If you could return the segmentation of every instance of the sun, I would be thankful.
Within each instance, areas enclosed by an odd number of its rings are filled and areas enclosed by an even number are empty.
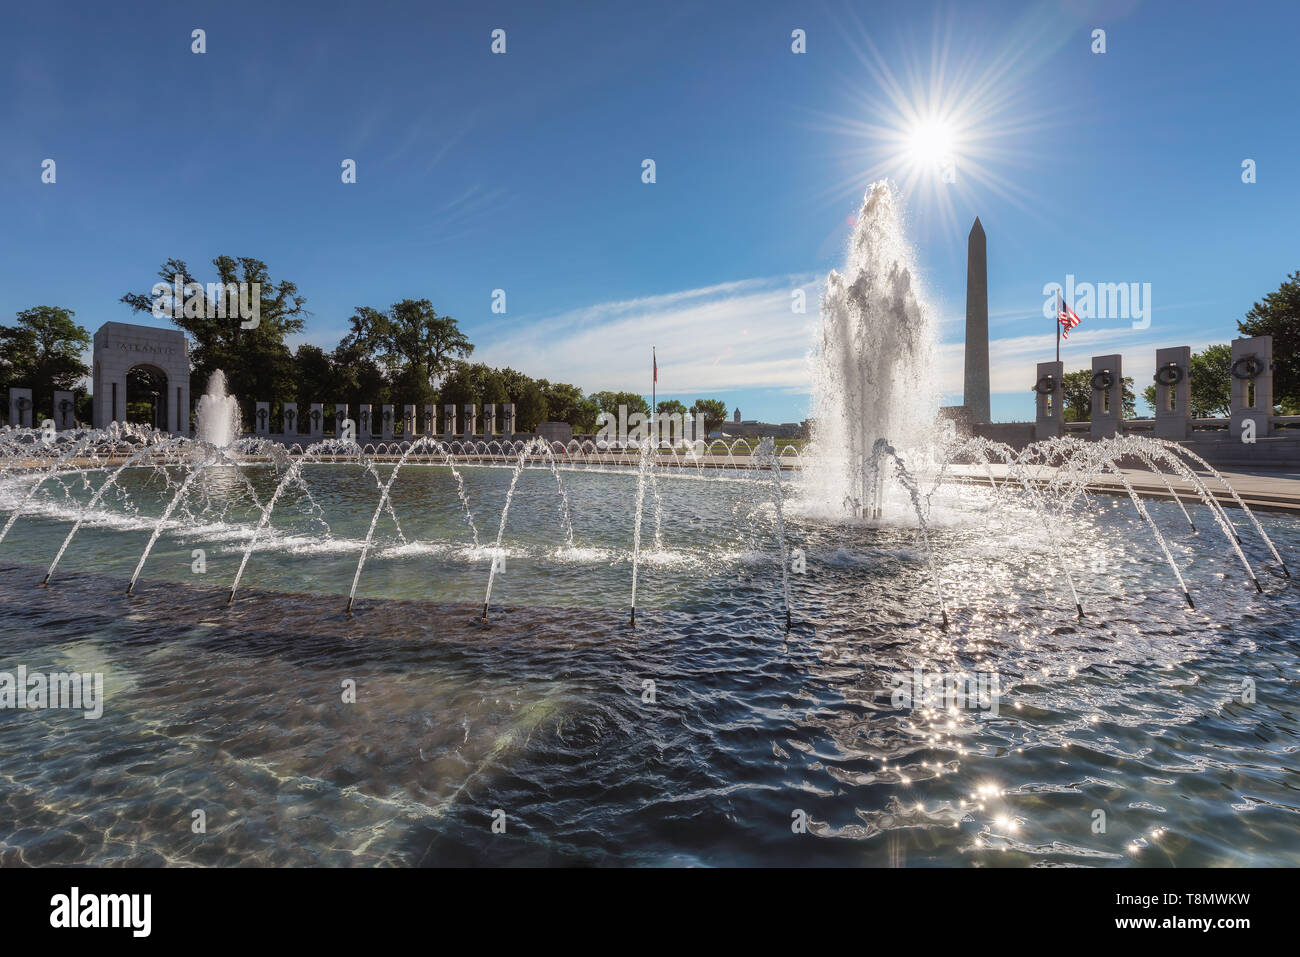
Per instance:
[[[924,119],[919,121],[906,133],[906,152],[909,160],[919,168],[926,170],[942,167],[953,163],[956,146],[956,139],[952,124],[940,119]]]
[[[943,233],[964,237],[974,215],[994,204],[1010,204],[1036,218],[1043,215],[1028,185],[1034,179],[1009,173],[1044,159],[1043,133],[1062,122],[1057,113],[1044,110],[1031,77],[1046,55],[1060,48],[1059,25],[1036,16],[1029,18],[1017,38],[992,53],[968,39],[956,19],[936,20],[929,44],[908,35],[899,36],[882,49],[865,26],[851,15],[843,30],[862,67],[861,75],[848,75],[844,103],[833,112],[814,113],[820,122],[814,127],[843,139],[843,179],[826,184],[822,196],[835,203],[862,196],[869,184],[885,179],[895,184],[910,208]],[[1022,56],[1025,35],[1040,41],[1029,59]]]

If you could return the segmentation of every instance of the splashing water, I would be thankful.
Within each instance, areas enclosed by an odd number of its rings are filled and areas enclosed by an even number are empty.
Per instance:
[[[919,294],[912,251],[904,236],[897,195],[889,185],[880,181],[869,186],[850,241],[844,274],[830,272],[822,302],[820,338],[812,357],[813,441],[804,479],[805,507],[825,515],[862,514],[872,496],[871,451],[879,438],[911,446],[928,444],[937,410],[937,390],[932,376],[934,339],[929,312]]]
[[[217,447],[226,447],[232,444],[240,433],[238,399],[227,393],[226,378],[222,370],[216,370],[209,380],[207,391],[199,400],[196,416],[197,420],[197,439]]]

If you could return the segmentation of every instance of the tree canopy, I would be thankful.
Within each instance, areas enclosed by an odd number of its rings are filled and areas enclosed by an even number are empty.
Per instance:
[[[90,334],[73,320],[74,311],[42,304],[16,313],[17,325],[0,327],[0,381],[6,390],[11,387],[30,388],[33,394],[33,421],[52,414],[53,390],[73,390],[91,371],[82,359],[83,352],[93,344]]]
[[[186,333],[191,342],[190,359],[196,381],[191,384],[195,395],[201,394],[210,375],[219,368],[225,373],[230,392],[248,405],[259,396],[280,396],[295,377],[293,357],[284,339],[303,330],[308,312],[295,284],[288,281],[273,282],[266,264],[254,258],[219,256],[212,260],[220,290],[200,284],[182,259],[168,259],[157,272],[162,284],[171,287],[176,276],[184,286],[195,284],[193,293],[186,292],[184,309],[178,304],[164,306],[173,323]],[[239,313],[239,301],[231,301],[230,290],[245,282],[249,304],[257,303],[256,323],[244,323]],[[157,297],[152,293],[128,293],[120,299],[134,311],[154,314]]]
[[[1272,337],[1273,345],[1275,399],[1286,408],[1300,408],[1300,269],[1285,279],[1277,290],[1266,295],[1263,300],[1255,303],[1238,325],[1240,333],[1244,336],[1268,335]]]

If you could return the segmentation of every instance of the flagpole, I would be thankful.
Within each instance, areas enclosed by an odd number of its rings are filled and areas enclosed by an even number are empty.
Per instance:
[[[1063,298],[1062,294],[1058,292],[1058,312],[1056,320],[1056,361],[1060,363],[1060,348],[1062,324],[1061,323],[1061,314],[1063,311]]]
[[[651,433],[654,438],[655,449],[657,454],[659,446],[659,436],[657,430],[657,426],[656,413],[657,409],[656,402],[657,378],[657,358],[655,347],[652,345],[652,392],[651,415]]]

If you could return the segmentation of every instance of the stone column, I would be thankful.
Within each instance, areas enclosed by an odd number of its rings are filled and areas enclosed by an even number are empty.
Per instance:
[[[489,439],[495,434],[496,428],[496,407],[495,403],[485,403],[483,407],[484,415],[483,435],[485,439]]]
[[[12,427],[32,427],[33,408],[32,390],[27,388],[10,388],[9,393],[9,422]]]
[[[469,404],[464,407],[464,431],[465,437],[472,439],[477,436],[477,407],[473,404]]]
[[[169,380],[169,387],[174,391],[176,414],[176,427],[175,434],[187,437],[191,432],[190,384],[187,376],[179,385]],[[237,432],[242,432],[242,412],[237,411]]]
[[[363,444],[369,441],[374,435],[373,406],[370,404],[359,404],[359,413],[357,440],[359,444]]]
[[[1253,422],[1254,436],[1261,437],[1271,434],[1271,419],[1273,407],[1273,361],[1271,335],[1232,340],[1231,393],[1231,436],[1239,441],[1247,427],[1247,421]]]
[[[283,404],[283,419],[284,423],[283,432],[287,439],[295,437],[299,434],[300,424],[298,420],[298,411],[296,402],[287,402]]]
[[[964,355],[965,359],[963,393],[963,403],[971,420],[976,423],[988,423],[990,419],[990,392],[986,238],[982,225],[977,216],[968,236],[968,264]]]
[[[76,401],[74,392],[62,390],[54,390],[53,397],[52,413],[56,429],[60,431],[74,428],[76,423],[75,410]]]
[[[409,441],[413,441],[417,433],[417,423],[416,406],[413,404],[407,404],[403,406],[403,414],[404,438]]]
[[[394,416],[394,405],[385,403],[382,407],[382,432],[381,436],[383,440],[392,440],[394,436],[394,424],[393,420]]]
[[[259,401],[255,403],[254,430],[256,435],[268,435],[270,431],[270,403],[265,401]]]
[[[346,403],[335,403],[334,435],[342,439],[344,430],[345,424],[348,418],[348,407]],[[355,435],[355,423],[354,425],[354,437]]]
[[[456,434],[455,428],[456,422],[456,406],[453,404],[444,404],[444,430],[443,434],[449,439],[453,438]]]
[[[1122,359],[1119,354],[1093,357],[1092,364],[1090,434],[1092,438],[1108,438],[1119,434],[1122,414]]]
[[[1036,395],[1036,408],[1035,439],[1039,440],[1060,436],[1063,430],[1063,363],[1058,361],[1038,363],[1036,369],[1035,391]]]
[[[309,418],[309,433],[312,438],[318,440],[324,436],[324,415],[322,403],[313,403],[310,405]]]
[[[1158,349],[1156,353],[1156,372],[1154,376],[1156,396],[1154,433],[1157,438],[1180,440],[1188,438],[1190,422],[1190,367],[1191,349],[1187,346]]]
[[[506,403],[503,408],[503,435],[507,437],[513,436],[515,429],[515,403]]]
[[[436,435],[436,407],[432,404],[425,404],[423,408],[422,435]]]

